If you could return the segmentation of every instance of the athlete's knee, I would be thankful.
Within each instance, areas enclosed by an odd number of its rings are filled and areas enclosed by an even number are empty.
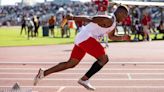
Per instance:
[[[67,67],[72,68],[74,68],[77,64],[78,66],[79,60],[75,59],[70,59],[67,63]]]
[[[99,58],[98,59],[100,65],[103,66],[109,61],[109,59],[107,55],[104,55]]]

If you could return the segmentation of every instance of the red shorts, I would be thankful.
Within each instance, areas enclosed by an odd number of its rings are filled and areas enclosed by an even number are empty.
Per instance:
[[[77,46],[78,45],[75,45],[71,54],[71,57],[69,58],[74,58],[79,60],[79,61],[83,58],[86,53],[87,53],[91,55],[96,58],[101,57],[99,56],[105,55],[105,51],[101,44],[93,38],[91,37],[89,38],[85,41],[81,43]]]

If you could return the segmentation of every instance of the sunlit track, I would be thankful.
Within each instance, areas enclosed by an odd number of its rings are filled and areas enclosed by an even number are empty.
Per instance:
[[[13,81],[17,80],[22,81],[33,81],[33,78],[0,78],[1,82],[3,80],[11,81],[9,80]],[[78,79],[70,78],[65,79],[67,78],[46,78],[43,80],[52,81],[62,81],[66,80],[67,81],[72,81],[70,80],[74,81],[78,81]],[[110,81],[108,80],[114,81],[112,80],[117,81],[129,81],[129,80],[129,79],[121,78],[117,78],[119,79],[113,78],[114,79],[110,78],[112,79],[106,78],[107,79],[103,78],[104,79],[100,78],[95,78],[97,79],[93,79],[91,80],[98,81]],[[156,81],[156,80],[160,81],[164,81],[164,78],[160,78],[162,79],[131,79],[130,80],[135,81],[145,81],[143,80],[150,81]]]
[[[60,63],[58,62],[0,62],[1,65],[24,65],[22,64],[29,65],[54,65]],[[120,65],[118,64],[123,65],[164,65],[164,62],[110,62],[107,64],[116,65]],[[93,62],[82,62],[79,64],[93,64]]]
[[[97,88],[164,88],[164,86],[94,86]],[[28,88],[59,88],[63,86],[23,86],[21,87]],[[71,88],[82,88],[84,87],[78,86],[64,86],[62,87]],[[0,86],[0,88],[9,88],[13,86],[11,86]]]
[[[115,70],[126,71],[124,70],[129,71],[135,70],[136,71],[154,71],[152,70],[157,71],[164,71],[164,67],[163,69],[158,68],[160,69],[154,69],[148,68],[150,69],[146,68],[144,68],[140,69],[142,68],[136,69],[127,69],[121,68],[123,69],[117,68],[113,68],[115,69],[109,68],[103,68],[103,70],[117,71]],[[3,70],[18,70],[27,71],[28,70],[32,71],[36,71],[40,70],[37,68],[0,68],[1,72]],[[88,70],[85,68],[75,68],[73,69],[68,69],[72,71],[83,70]]]
[[[163,92],[164,88],[164,61],[163,57],[164,53],[164,46],[161,46],[164,42],[154,42],[148,43],[144,42],[135,44],[136,43],[110,43],[110,47],[108,53],[110,57],[110,61],[101,71],[91,78],[91,84],[96,87],[95,92]],[[50,56],[48,52],[41,53],[36,51],[35,50],[35,54],[31,53],[30,58],[26,59],[26,50],[30,51],[31,49],[35,49],[37,46],[31,47],[23,47],[19,48],[15,47],[9,48],[11,47],[2,48],[6,49],[5,54],[0,53],[0,89],[11,88],[14,84],[14,83],[18,82],[22,88],[32,88],[34,92],[89,92],[84,87],[80,86],[77,82],[86,72],[94,62],[96,60],[87,55],[84,59],[77,67],[60,72],[48,76],[41,81],[39,83],[37,86],[33,86],[33,80],[39,69],[40,68],[46,69],[63,61],[65,59],[66,61],[68,57],[64,57],[67,55],[69,56],[69,53],[65,53],[64,51],[70,49],[73,45],[58,45],[56,46],[39,46],[36,48],[42,52],[42,48],[47,49],[52,49],[57,52],[51,52]],[[10,50],[16,50],[19,49],[18,54],[11,54]],[[47,57],[40,60],[40,54],[41,54]],[[57,56],[60,52],[60,58],[57,58]],[[19,60],[19,55],[23,56]],[[47,61],[48,57],[52,59]],[[0,47],[0,51],[3,49]],[[53,55],[57,55],[54,57],[53,59]],[[126,53],[128,49],[128,53]],[[62,61],[60,61],[61,59],[62,57]],[[140,54],[137,53],[142,53]]]
[[[116,75],[129,74],[142,75],[164,75],[164,73],[98,73],[101,75]],[[0,72],[0,75],[34,75],[37,73],[11,73],[13,72],[9,73],[2,72],[4,73]],[[74,74],[81,75],[84,73],[57,73],[54,75],[73,75]]]
[[[94,86],[97,88],[96,92],[99,92],[100,88],[101,90],[103,89],[104,91],[102,92],[110,92],[110,90],[116,90],[117,88],[117,92],[123,92],[118,90],[122,90],[126,91],[128,89],[132,91],[133,90],[139,89],[140,91],[148,89],[146,90],[149,91],[154,90],[152,91],[156,92],[154,91],[161,92],[164,90],[164,86]],[[35,92],[48,92],[48,91],[45,90],[50,90],[50,89],[53,91],[49,91],[49,92],[53,92],[56,91],[54,92],[59,92],[59,89],[64,88],[66,90],[68,91],[66,91],[65,92],[69,91],[67,90],[70,89],[68,90],[72,89],[70,90],[76,90],[76,89],[88,92],[88,91],[83,88],[84,87],[78,86],[36,86],[38,87],[30,86],[21,86],[24,88],[31,88],[35,90],[38,89],[40,89],[40,91],[32,91]],[[11,86],[0,86],[0,88],[11,88]],[[105,91],[105,89],[107,90],[109,91]]]

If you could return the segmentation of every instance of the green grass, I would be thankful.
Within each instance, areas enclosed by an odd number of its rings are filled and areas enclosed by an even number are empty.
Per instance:
[[[42,31],[40,27],[39,32],[39,37],[36,37],[38,38],[28,40],[27,37],[23,31],[23,33],[20,37],[20,27],[0,27],[0,46],[28,46],[43,45],[47,45],[62,44],[70,44],[74,42],[75,32],[74,30],[71,30],[71,37],[69,38],[61,38],[61,36],[60,29],[56,29],[55,32],[55,34],[56,38],[44,37],[42,37]],[[164,34],[160,34],[156,37],[159,39],[161,39],[163,35]],[[154,38],[154,34],[151,34],[151,38],[153,39]],[[131,35],[131,39],[135,38],[134,37],[134,35]],[[109,41],[111,42],[110,39]],[[115,42],[117,42],[116,40]],[[119,40],[118,42],[120,42]]]
[[[74,42],[74,38],[75,34],[74,36],[75,32],[74,34],[75,31],[74,30],[70,30],[72,31],[71,36],[70,38],[61,38],[60,33],[60,29],[56,29],[55,31],[56,35],[54,36],[58,36],[56,38],[44,37],[42,37],[42,31],[43,30],[39,29],[39,37],[32,39],[28,40],[27,37],[24,32],[22,33],[24,34],[20,35],[20,27],[1,27],[0,30],[0,46],[28,46],[41,45],[45,45],[60,44],[69,44]]]
[[[158,34],[157,37],[158,38],[154,40],[164,40],[163,39],[163,34]],[[153,41],[155,36],[155,34],[151,33],[153,34],[150,34],[150,37]],[[131,35],[131,39],[134,39],[134,35]],[[141,34],[139,37],[140,41],[142,38]]]

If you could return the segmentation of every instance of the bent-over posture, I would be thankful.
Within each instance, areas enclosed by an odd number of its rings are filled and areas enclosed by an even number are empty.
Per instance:
[[[44,70],[40,69],[34,80],[34,85],[36,85],[40,79],[41,79],[49,75],[50,74],[64,70],[75,67],[79,63],[86,53],[87,53],[96,58],[97,60],[91,67],[85,75],[80,79],[79,79],[78,83],[86,88],[90,90],[94,90],[95,88],[89,83],[89,79],[103,67],[108,61],[108,57],[106,54],[104,49],[101,44],[97,41],[99,37],[105,35],[103,34],[108,34],[108,37],[112,40],[130,40],[130,36],[128,35],[121,36],[117,36],[113,33],[115,33],[116,22],[121,22],[127,17],[128,13],[128,12],[127,8],[123,6],[119,6],[114,13],[113,16],[102,15],[98,15],[92,18],[81,17],[67,16],[67,19],[70,20],[81,20],[87,22],[88,22],[88,24],[82,28],[80,32],[77,35],[75,39],[75,44],[70,57],[68,61],[59,63],[53,67],[46,70]]]

